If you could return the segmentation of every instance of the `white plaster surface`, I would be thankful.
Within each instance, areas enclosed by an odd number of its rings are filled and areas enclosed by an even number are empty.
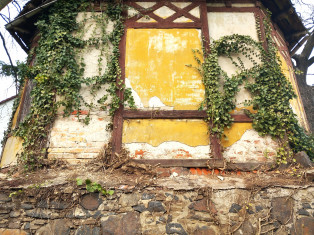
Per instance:
[[[133,89],[129,79],[127,78],[125,78],[125,84],[126,88],[132,89],[131,90],[132,94],[135,104],[136,108],[144,108],[143,104],[140,97],[139,96],[135,90]]]
[[[159,8],[153,12],[156,14],[156,15],[164,19],[167,18],[175,13],[176,12],[171,9],[165,6],[161,6],[163,7]]]
[[[208,15],[209,32],[211,40],[217,40],[222,37],[234,34],[245,35],[252,37],[254,40],[258,40],[258,37],[255,24],[255,20],[254,13],[246,12],[236,13],[238,12],[209,12]],[[234,66],[229,58],[222,56],[220,56],[218,61],[222,69],[230,76],[239,72],[239,69]],[[240,108],[244,107],[243,101],[251,99],[250,93],[245,89],[243,84],[235,98],[237,107]],[[245,65],[246,69],[251,68],[253,65],[251,61],[243,55],[239,55],[239,56]],[[237,62],[237,59],[234,55],[233,59]],[[259,60],[256,59],[256,62],[259,63]]]
[[[196,7],[190,11],[189,12],[190,14],[198,18],[200,18],[200,8],[198,7]]]
[[[255,24],[255,20],[254,13],[248,12],[240,12],[242,13],[234,12],[209,12],[208,15],[209,34],[211,39],[216,40],[223,36],[235,34],[247,35],[252,37],[253,39],[258,40],[258,37]]]
[[[270,136],[260,137],[256,131],[251,129],[246,131],[242,136],[241,139],[225,149],[223,153],[223,157],[228,161],[235,162],[263,162],[270,161],[274,160],[278,146],[278,145]]]
[[[173,5],[177,6],[177,7],[182,9],[183,8],[191,4],[190,2],[172,2]]]
[[[185,159],[210,158],[209,154],[210,154],[210,145],[192,147],[188,145],[179,142],[173,141],[167,141],[155,147],[147,143],[127,143],[123,145],[130,153],[131,158],[142,159],[170,159],[181,158]]]
[[[143,6],[141,7],[148,9],[146,8],[150,8],[156,4],[156,2],[136,2],[138,5]]]
[[[12,109],[14,101],[14,99],[12,100],[7,102],[1,105],[0,106],[0,142],[1,142],[4,136],[4,131],[7,130],[8,125],[10,118],[12,114]],[[2,146],[0,143],[0,160],[1,158]]]
[[[111,136],[111,132],[107,130],[107,126],[110,122],[110,118],[105,114],[101,115],[100,113],[97,115],[91,115],[90,117],[91,119],[89,125],[86,125],[81,122],[73,115],[66,117],[58,116],[55,122],[51,131],[49,142],[48,157],[51,158],[65,158],[69,159],[84,158],[91,158],[96,156],[100,151],[103,146],[109,142]],[[82,115],[82,119],[86,116]]]

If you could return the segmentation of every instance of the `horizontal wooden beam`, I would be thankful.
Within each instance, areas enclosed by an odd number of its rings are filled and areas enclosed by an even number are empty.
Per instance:
[[[207,11],[210,12],[257,12],[259,9],[256,7],[207,7]]]
[[[232,171],[247,171],[262,170],[266,171],[271,169],[274,167],[274,163],[258,163],[252,162],[244,163],[240,163],[224,162],[224,160],[210,159],[133,159],[132,162],[140,164],[145,164],[155,166],[157,165],[161,167],[176,167],[199,168],[203,168],[205,167],[210,169],[214,169],[221,168],[225,170]]]
[[[163,29],[182,28],[198,28],[200,29],[202,25],[198,22],[179,23],[173,22],[163,22],[157,23],[159,22],[154,23],[148,22],[150,23],[136,22],[126,22],[125,24],[127,28],[154,28]]]
[[[201,119],[206,118],[206,111],[190,110],[156,110],[148,111],[128,110],[124,110],[123,113],[123,118],[126,119]]]
[[[126,119],[205,119],[207,116],[206,111],[190,110],[155,110],[149,111],[129,110],[124,110],[123,113],[123,118]],[[243,123],[248,123],[252,122],[252,119],[247,116],[248,115],[242,114],[235,114],[231,115],[234,120],[234,122]]]
[[[154,166],[157,165],[163,167],[202,167],[219,168],[223,168],[224,164],[223,160],[207,159],[133,159],[132,161],[136,163],[142,164],[146,164]]]

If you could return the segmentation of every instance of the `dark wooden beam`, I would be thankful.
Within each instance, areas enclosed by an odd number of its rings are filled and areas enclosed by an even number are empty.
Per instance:
[[[154,166],[159,165],[157,166],[166,167],[202,167],[219,168],[223,168],[224,164],[223,160],[207,159],[133,159],[132,161],[136,163],[142,164],[146,164]]]
[[[215,169],[220,168],[229,171],[245,171],[264,170],[264,171],[273,169],[276,165],[273,163],[260,163],[256,162],[240,163],[224,162],[224,160],[216,159],[133,159],[132,162],[140,164],[145,164],[155,166],[157,165],[161,167],[176,167],[199,168],[204,168]]]
[[[206,111],[190,110],[156,110],[148,111],[128,110],[124,110],[122,115],[124,120],[125,119],[205,119],[207,116]],[[235,115],[231,115],[234,120],[234,122],[241,123],[248,123],[252,122],[252,119],[247,116],[248,115],[242,114],[237,114]]]

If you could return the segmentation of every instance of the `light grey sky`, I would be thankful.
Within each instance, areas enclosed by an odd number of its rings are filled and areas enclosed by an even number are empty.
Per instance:
[[[6,24],[4,20],[0,17],[0,29],[2,33],[6,38],[7,42],[7,46],[11,56],[13,63],[16,64],[16,61],[25,61],[27,55],[19,46],[5,29],[4,26]],[[13,78],[6,78],[0,77],[0,101],[12,96],[15,95],[15,89],[13,81]],[[17,14],[16,8],[10,4],[0,12],[6,15],[10,12],[11,19],[14,19]],[[301,16],[307,15],[311,13],[308,7],[298,4],[295,5],[297,12],[301,13]],[[9,61],[1,42],[0,49],[0,60],[8,63]],[[308,84],[314,84],[314,75],[308,75]],[[314,65],[312,65],[307,73],[314,74]],[[313,0],[302,0],[304,3],[313,4]],[[21,6],[29,0],[18,0],[23,3]],[[292,0],[293,3],[298,0]]]

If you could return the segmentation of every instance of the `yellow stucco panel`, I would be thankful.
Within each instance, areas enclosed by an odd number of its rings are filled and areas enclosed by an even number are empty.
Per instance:
[[[180,120],[162,119],[164,120],[157,119],[153,120],[149,119],[144,119],[140,120],[125,120],[123,126],[123,136],[122,143],[147,143],[153,146],[158,146],[164,142],[170,141],[174,141],[182,143],[193,147],[203,145],[209,145],[209,138],[206,121],[198,120]]]
[[[187,67],[188,64],[197,65],[193,55],[192,49],[201,49],[201,42],[200,31],[196,29],[128,29],[126,41],[126,63],[125,68],[126,78],[138,98],[139,108],[165,107],[165,109],[188,110],[197,110],[204,97],[204,86],[200,75],[195,69]]]
[[[228,147],[232,145],[236,142],[241,139],[242,136],[247,130],[252,129],[252,123],[233,123],[230,129],[225,128],[224,134],[226,135],[227,139],[223,138],[222,139],[221,143],[223,147]]]
[[[2,155],[1,161],[0,168],[7,166],[11,164],[15,164],[17,159],[17,154],[21,152],[22,148],[22,144],[23,142],[21,138],[12,136],[7,139]]]
[[[278,52],[277,54],[279,57],[282,64],[281,67],[282,71],[285,76],[290,82],[291,83],[294,90],[297,95],[297,98],[290,100],[290,103],[292,108],[294,112],[297,116],[300,122],[300,124],[308,130],[309,130],[308,123],[307,123],[304,109],[300,96],[297,85],[295,79],[294,71],[287,63],[282,55]]]

